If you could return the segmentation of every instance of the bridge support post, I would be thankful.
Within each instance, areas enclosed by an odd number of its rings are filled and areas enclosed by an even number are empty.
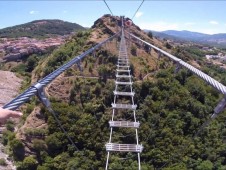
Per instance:
[[[153,48],[149,47],[148,48],[148,53],[151,53],[151,49]]]
[[[96,57],[96,52],[94,50],[92,54],[95,59]]]
[[[161,57],[161,53],[159,51],[158,53],[157,64],[156,62],[157,66],[156,64],[156,70],[159,70],[159,62]]]
[[[81,65],[81,64],[80,60],[77,64],[77,66],[79,69],[81,75],[83,76],[83,69]]]
[[[161,57],[161,53],[162,52],[158,51],[158,61]]]
[[[178,61],[176,64],[176,67],[174,71],[174,74],[177,74],[182,67],[179,63]]]
[[[215,108],[214,110],[214,114],[210,117],[213,119],[217,116],[218,116],[218,114],[224,110],[226,105],[226,95],[218,104]]]

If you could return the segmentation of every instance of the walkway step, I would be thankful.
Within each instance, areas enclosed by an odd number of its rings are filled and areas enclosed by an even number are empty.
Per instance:
[[[128,61],[128,58],[118,58],[118,61]]]
[[[123,61],[124,62],[118,61],[118,64],[122,64],[125,65],[129,64],[129,62],[125,62]]]
[[[115,109],[125,109],[136,110],[137,106],[138,105],[124,104],[116,104],[112,103],[112,108]]]
[[[136,152],[141,153],[143,149],[143,146],[142,145],[130,144],[122,144],[112,143],[108,143],[104,146],[106,146],[106,150],[109,151],[125,152]]]
[[[125,92],[113,91],[114,95],[127,96],[134,96],[135,93],[133,92]]]
[[[116,74],[116,78],[131,78],[133,76],[129,75],[120,75]]]
[[[118,69],[115,71],[120,72],[130,72],[130,70],[122,70]]]
[[[125,82],[115,81],[115,84],[118,85],[132,85],[134,83],[132,82]]]
[[[117,65],[118,68],[129,68],[131,66],[126,66],[122,65],[124,66],[121,65]]]
[[[109,121],[110,128],[111,127],[122,127],[135,128],[139,128],[140,124],[139,122],[135,122],[125,121]]]

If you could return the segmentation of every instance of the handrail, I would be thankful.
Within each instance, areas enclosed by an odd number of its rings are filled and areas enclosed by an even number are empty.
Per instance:
[[[63,72],[68,69],[73,65],[80,62],[82,59],[92,52],[106,43],[110,41],[117,36],[120,32],[118,32],[109,38],[99,43],[93,47],[89,49],[80,55],[75,57],[71,60],[51,73],[31,86],[21,94],[8,103],[3,106],[3,108],[8,109],[14,110],[16,109],[24,103],[28,101],[31,97],[37,94],[38,89],[40,89],[44,87],[52,81]]]
[[[176,57],[157,47],[145,41],[130,33],[128,34],[130,35],[138,40],[139,40],[149,46],[156,50],[162,54],[163,54],[178,64],[179,64],[184,67],[188,69],[192,72],[194,73],[205,81],[220,92],[224,95],[226,96],[226,86],[225,86],[218,81],[214,79],[208,75],[199,70],[191,65]]]

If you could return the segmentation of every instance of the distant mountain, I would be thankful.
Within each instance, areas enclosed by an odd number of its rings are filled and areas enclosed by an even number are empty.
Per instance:
[[[222,33],[218,34],[215,34],[211,35],[197,32],[185,31],[186,30],[180,31],[172,30],[169,30],[160,32],[154,31],[152,31],[154,36],[156,36],[162,38],[171,39],[179,41],[191,41],[200,43],[205,44],[221,47],[226,47],[226,34]],[[146,31],[148,31],[147,29]]]
[[[13,38],[24,37],[37,38],[48,37],[52,35],[66,35],[71,33],[75,31],[81,30],[85,30],[85,28],[80,25],[76,24],[77,23],[72,23],[60,20],[36,20],[31,22],[15,26],[9,27],[2,29],[0,29],[0,38]]]
[[[162,38],[171,39],[179,39],[176,37],[162,32],[152,31],[150,32],[152,32],[154,36]],[[143,30],[146,32],[148,32],[148,30]]]
[[[167,31],[163,31],[162,33],[176,37],[183,39],[190,40],[197,40],[201,39],[205,37],[207,37],[210,35],[196,32],[185,31],[184,29],[184,31],[168,30]]]

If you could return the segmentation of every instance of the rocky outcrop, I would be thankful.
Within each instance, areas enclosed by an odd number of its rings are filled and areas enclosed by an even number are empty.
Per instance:
[[[3,61],[7,61],[5,62],[12,61],[16,61],[22,58],[22,57],[21,53],[17,53],[13,54],[9,54],[4,57],[3,56]]]
[[[12,100],[12,98],[16,96],[17,95],[22,82],[22,79],[18,78],[14,73],[8,71],[4,71],[0,70],[0,75],[1,79],[0,84],[0,97],[1,95],[0,102],[0,106],[1,106]]]

